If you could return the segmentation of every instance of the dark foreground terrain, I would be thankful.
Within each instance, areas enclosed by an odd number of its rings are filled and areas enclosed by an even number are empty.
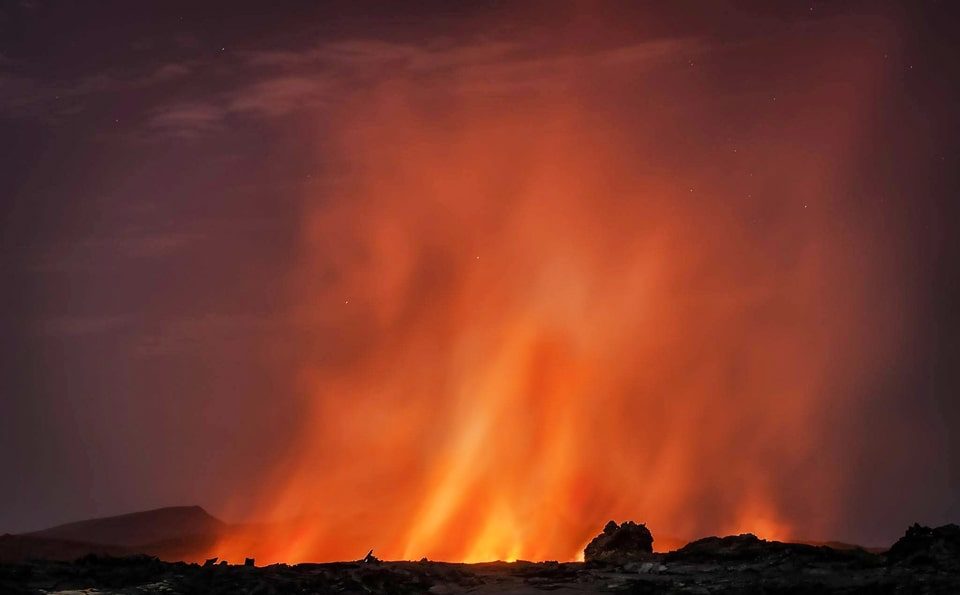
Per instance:
[[[382,562],[368,556],[367,561],[321,564],[242,566],[210,561],[204,565],[164,562],[153,557],[89,555],[71,562],[40,560],[0,564],[0,593],[115,594],[156,593],[174,594],[399,593],[594,593],[611,592],[654,593],[960,593],[960,527],[950,525],[934,529],[914,525],[887,553],[872,553],[862,550],[763,541],[751,535],[706,538],[664,555],[650,552],[644,525],[610,523],[587,549],[587,563],[530,562],[471,564],[428,562]]]

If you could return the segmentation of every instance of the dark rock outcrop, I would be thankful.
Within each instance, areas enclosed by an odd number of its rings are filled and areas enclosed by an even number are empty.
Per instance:
[[[822,594],[851,595],[855,593],[954,595],[960,592],[960,569],[949,564],[956,556],[960,530],[955,525],[933,529],[915,526],[884,556],[857,548],[841,550],[824,546],[767,541],[749,534],[701,539],[668,554],[652,553],[652,535],[643,525],[610,523],[585,551],[589,564],[570,562],[493,562],[479,564],[375,561],[371,552],[361,561],[312,564],[254,566],[232,565],[212,559],[203,564],[169,563],[147,556],[122,557],[88,556],[71,562],[44,560],[0,563],[0,593],[13,595],[55,592],[95,592],[104,595],[156,594],[161,595],[233,595],[237,593],[281,595],[311,593],[351,594],[384,593],[400,595],[430,593],[512,593],[518,595],[537,595],[545,592],[586,593],[675,593],[689,595],[740,595],[755,593],[791,595]]]
[[[735,564],[764,564],[768,565],[822,563],[855,564],[867,567],[874,567],[883,563],[879,557],[860,548],[852,548],[841,550],[829,547],[798,543],[786,543],[761,539],[750,533],[741,535],[721,537],[709,537],[694,541],[679,549],[664,555],[665,562]]]
[[[750,533],[733,536],[719,537],[708,537],[691,542],[677,550],[666,555],[668,560],[700,561],[705,560],[720,561],[739,561],[754,560],[768,556],[776,551],[782,544],[763,540]]]
[[[953,524],[933,528],[915,524],[908,528],[904,536],[897,541],[886,554],[889,563],[907,566],[929,566],[956,571],[960,569],[960,526]]]
[[[373,548],[366,554],[366,556],[360,560],[360,562],[370,564],[374,563],[378,563],[381,561],[377,557],[373,555]]]
[[[632,562],[648,559],[653,553],[653,536],[644,524],[637,524],[631,521],[627,521],[618,526],[612,519],[604,528],[603,532],[592,540],[586,547],[584,551],[584,560],[589,564],[622,565]]]

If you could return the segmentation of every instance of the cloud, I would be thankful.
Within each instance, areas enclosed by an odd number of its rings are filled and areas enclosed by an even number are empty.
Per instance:
[[[704,50],[704,44],[695,38],[653,40],[611,49],[580,53],[569,53],[545,57],[537,56],[534,46],[502,41],[487,41],[457,45],[437,43],[403,44],[367,39],[355,39],[322,44],[299,51],[271,50],[241,53],[241,62],[251,73],[254,82],[239,86],[230,92],[229,110],[254,116],[277,117],[342,98],[369,82],[412,77],[427,85],[434,74],[454,75],[462,82],[458,89],[464,92],[515,92],[552,78],[559,82],[576,75],[583,66],[593,64],[616,66],[633,65],[638,67]]]
[[[187,103],[183,104],[176,104],[158,109],[149,117],[147,121],[150,128],[165,134],[182,137],[192,137],[219,128],[226,111],[222,108],[212,104],[196,103]]]
[[[458,44],[436,39],[413,44],[359,38],[320,43],[297,49],[267,49],[238,52],[228,59],[222,56],[163,62],[135,72],[109,71],[90,73],[71,81],[51,82],[9,73],[0,75],[0,114],[58,119],[82,111],[87,103],[116,94],[151,90],[155,98],[142,115],[132,114],[129,119],[141,121],[144,139],[193,138],[219,133],[230,115],[246,118],[277,118],[346,101],[357,91],[391,80],[412,80],[427,87],[442,81],[444,92],[501,95],[520,94],[535,86],[557,87],[583,74],[583,68],[622,67],[644,68],[704,50],[704,42],[691,38],[657,39],[612,48],[577,51],[545,52],[535,43],[490,39]],[[202,77],[211,84],[172,86],[188,78]]]
[[[186,87],[171,88],[177,97],[169,102],[160,91],[155,92],[157,99],[142,119],[147,138],[192,138],[219,132],[227,115],[236,114],[246,118],[277,118],[349,98],[352,92],[379,81],[409,77],[428,84],[435,74],[456,75],[459,91],[469,93],[516,93],[545,82],[560,82],[576,73],[584,64],[647,65],[676,56],[702,50],[703,44],[696,39],[656,39],[610,49],[563,53],[538,51],[537,43],[488,39],[458,44],[436,39],[413,44],[359,38],[320,43],[297,49],[266,49],[237,52],[230,60],[223,57],[170,61],[132,72],[107,71],[90,73],[71,81],[50,82],[11,73],[0,74],[0,114],[54,118],[81,112],[86,102],[109,95],[171,85],[189,77],[202,77],[216,84],[191,86],[192,94],[185,95]],[[0,57],[0,67],[10,62]]]
[[[238,112],[250,113],[268,116],[281,116],[308,107],[314,106],[328,98],[333,87],[322,78],[307,76],[286,76],[259,81],[240,90],[231,103],[231,110]]]
[[[137,90],[174,82],[193,73],[199,63],[189,61],[164,63],[142,72],[126,73],[122,74],[110,71],[88,74],[72,80],[60,81],[49,81],[14,73],[13,68],[22,64],[0,55],[0,67],[7,67],[10,72],[0,72],[0,115],[41,117],[63,115],[66,105],[70,114],[83,110],[78,104],[104,95]]]
[[[148,85],[170,81],[193,73],[193,69],[188,63],[167,63],[156,68],[153,72],[142,78],[133,80],[133,84],[138,85]]]

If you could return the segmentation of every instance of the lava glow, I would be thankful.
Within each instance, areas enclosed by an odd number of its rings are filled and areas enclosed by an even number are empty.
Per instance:
[[[843,392],[889,354],[888,329],[875,325],[875,313],[864,308],[879,242],[833,199],[846,190],[844,176],[863,126],[854,114],[873,83],[868,61],[852,46],[807,73],[833,81],[772,100],[767,92],[722,94],[717,83],[679,67],[704,48],[688,40],[572,55],[514,57],[509,47],[469,48],[435,65],[428,50],[403,54],[414,66],[377,71],[338,105],[323,128],[336,181],[304,200],[303,260],[290,290],[296,322],[322,331],[322,339],[304,347],[302,378],[310,402],[284,465],[264,481],[258,516],[272,522],[237,531],[218,545],[215,553],[232,559],[254,554],[259,561],[358,559],[372,547],[381,558],[479,561],[497,559],[574,559],[608,519],[646,521],[660,550],[706,534],[754,532],[768,538],[810,537],[830,531],[843,470],[831,465],[827,419],[848,407]]]

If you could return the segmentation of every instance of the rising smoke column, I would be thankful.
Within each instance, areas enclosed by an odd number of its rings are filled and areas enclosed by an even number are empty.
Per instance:
[[[269,518],[296,519],[253,537],[236,537],[219,548],[284,561],[357,558],[371,546],[383,557],[461,560],[574,558],[608,518],[647,521],[662,547],[703,534],[752,531],[769,538],[810,537],[830,532],[844,468],[832,463],[830,421],[847,412],[858,381],[892,356],[891,330],[871,305],[870,284],[882,257],[882,243],[843,199],[864,118],[860,107],[877,86],[869,43],[831,38],[818,51],[833,58],[826,68],[814,58],[769,91],[751,86],[775,76],[761,68],[734,81],[722,80],[724,59],[735,65],[757,47],[710,48],[695,40],[658,41],[614,49],[537,51],[505,42],[439,49],[372,43],[330,49],[349,57],[352,76],[327,118],[328,151],[319,157],[335,171],[325,192],[304,198],[303,255],[292,296],[295,320],[321,331],[321,344],[305,346],[301,376],[311,399],[285,463],[267,483],[260,512]],[[688,67],[711,52],[716,63],[712,75]]]

